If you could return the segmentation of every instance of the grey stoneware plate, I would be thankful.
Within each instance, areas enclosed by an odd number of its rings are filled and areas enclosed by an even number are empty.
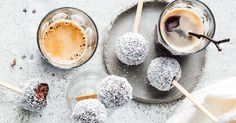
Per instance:
[[[143,35],[150,43],[150,49],[149,54],[144,63],[140,65],[136,66],[128,66],[120,62],[117,58],[115,54],[115,42],[118,37],[127,32],[133,31],[132,30],[133,23],[136,10],[136,6],[132,6],[123,12],[114,20],[108,35],[104,39],[104,60],[108,74],[118,75],[124,77],[128,79],[134,89],[133,92],[133,96],[136,100],[147,103],[159,103],[170,102],[175,100],[183,96],[181,92],[175,88],[174,88],[167,92],[160,91],[156,89],[150,85],[148,79],[146,78],[147,74],[147,69],[151,61],[156,58],[162,56],[167,56],[176,58],[179,62],[181,66],[182,72],[182,76],[179,82],[183,87],[189,91],[198,83],[202,73],[202,68],[204,67],[205,59],[205,50],[188,56],[172,56],[163,46],[156,44],[158,38],[157,35],[156,25],[158,21],[160,14],[162,10],[167,4],[167,2],[155,1],[149,2],[144,3],[141,22],[139,29],[139,33]]]

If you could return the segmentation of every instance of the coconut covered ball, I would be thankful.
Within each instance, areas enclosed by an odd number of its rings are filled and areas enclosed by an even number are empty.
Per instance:
[[[47,97],[49,89],[49,88],[48,84],[44,83],[40,83],[37,81],[31,81],[25,85],[23,89],[23,93],[21,97],[20,98],[20,106],[24,109],[33,112],[38,112],[45,107],[46,107],[47,103]]]
[[[127,65],[138,65],[144,62],[145,59],[148,54],[149,48],[149,44],[147,40],[141,35],[138,33],[134,33],[128,32],[130,33],[127,33],[118,38],[115,44],[115,53],[118,59],[122,62]]]
[[[75,120],[76,122],[81,123],[101,123],[105,122],[106,118],[107,118],[107,114],[105,106],[98,100],[96,99],[87,99],[77,102],[77,103],[71,115],[71,118]]]
[[[98,86],[97,92],[97,96],[98,100],[100,100],[105,106],[109,108],[113,107],[117,107],[122,106],[127,103],[132,99],[132,89],[133,89],[129,83],[126,78],[116,76],[112,75],[110,75],[103,79],[101,83]]]
[[[159,90],[164,91],[169,91],[173,86],[172,87],[172,82],[174,79],[178,81],[180,79],[181,75],[181,68],[177,60],[173,59],[174,58],[164,57],[160,57],[151,61],[151,63],[148,68],[147,75],[148,80],[149,80],[151,85]]]

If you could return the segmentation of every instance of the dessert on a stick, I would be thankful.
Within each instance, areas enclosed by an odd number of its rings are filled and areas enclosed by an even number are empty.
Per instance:
[[[75,98],[77,102],[72,112],[71,117],[75,121],[81,123],[100,123],[104,122],[107,117],[107,112],[106,108],[116,108],[124,105],[128,103],[132,98],[132,88],[130,84],[128,82],[126,78],[111,75],[106,77],[98,84],[96,93],[92,93],[87,95],[81,95]]]
[[[133,28],[133,32],[129,32],[119,37],[118,38],[115,44],[115,53],[118,59],[123,63],[127,65],[138,65],[144,62],[145,59],[148,54],[149,48],[149,43],[142,35],[138,33],[138,29],[139,27],[140,21],[143,5],[143,0],[139,0],[138,2],[136,14]]]
[[[215,122],[219,122],[219,120],[205,107],[196,99],[185,89],[177,82],[179,79],[181,75],[181,69],[179,64],[178,61],[172,58],[166,57],[160,57],[155,59],[154,59],[149,66],[147,73],[147,77],[150,82],[151,85],[161,91],[168,91],[172,88],[175,87],[179,90],[188,98],[203,112],[211,119]]]
[[[46,108],[47,102],[47,97],[49,89],[49,87],[47,83],[41,83],[37,80],[34,80],[30,81],[21,89],[8,83],[1,81],[0,80],[0,85],[7,88],[12,90],[20,94],[21,94],[20,101],[20,106],[24,109],[33,112],[37,112],[41,111],[45,106]]]

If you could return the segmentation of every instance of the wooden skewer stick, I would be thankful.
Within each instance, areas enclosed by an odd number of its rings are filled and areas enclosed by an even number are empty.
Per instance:
[[[79,101],[86,99],[93,99],[97,98],[97,94],[91,94],[89,95],[85,95],[76,97],[76,100]]]
[[[20,94],[24,93],[23,92],[23,90],[17,87],[5,82],[1,81],[0,80],[0,85],[7,88],[12,90]]]
[[[135,20],[134,21],[133,32],[138,32],[138,30],[140,22],[143,5],[143,1],[145,0],[139,0],[138,3],[136,13]]]
[[[178,89],[188,98],[202,111],[211,119],[215,122],[217,123],[220,121],[205,107],[196,99],[185,89],[175,80],[173,80],[172,84]]]

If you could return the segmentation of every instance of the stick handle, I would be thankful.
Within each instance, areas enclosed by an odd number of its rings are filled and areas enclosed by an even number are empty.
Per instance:
[[[80,96],[76,97],[76,100],[79,101],[86,99],[93,99],[97,98],[97,94],[92,94],[88,95]]]
[[[215,122],[217,123],[220,121],[205,107],[197,100],[185,89],[175,80],[173,80],[172,84],[178,89],[188,98],[203,112],[211,119]]]
[[[138,32],[138,30],[140,22],[141,15],[143,6],[143,1],[145,0],[139,0],[138,3],[136,13],[135,20],[134,21],[133,32]]]
[[[7,88],[12,90],[20,94],[24,93],[23,92],[23,90],[17,87],[5,82],[1,81],[0,80],[0,85]]]

